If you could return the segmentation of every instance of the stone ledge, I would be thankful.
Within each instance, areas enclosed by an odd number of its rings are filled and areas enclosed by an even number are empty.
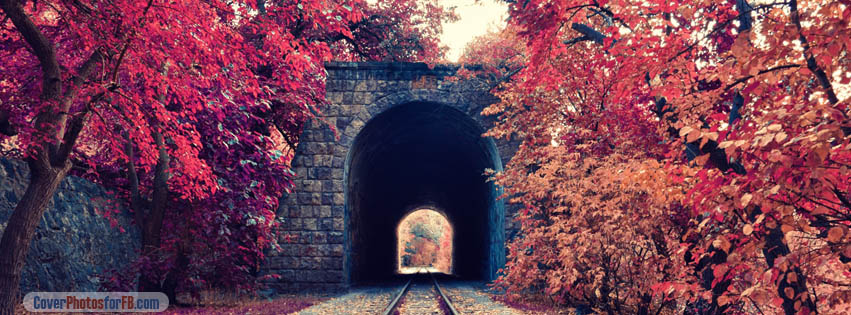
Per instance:
[[[384,70],[397,72],[400,71],[455,71],[461,68],[462,64],[437,64],[430,68],[428,64],[424,63],[394,62],[347,62],[334,61],[325,63],[325,69],[329,71],[336,70]],[[476,64],[462,65],[469,70],[481,70],[483,66]]]

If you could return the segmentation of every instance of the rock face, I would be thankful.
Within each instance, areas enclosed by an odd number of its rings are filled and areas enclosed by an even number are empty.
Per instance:
[[[69,176],[61,183],[39,225],[30,247],[25,266],[22,273],[20,290],[22,295],[34,291],[96,291],[100,288],[99,275],[110,269],[122,268],[135,259],[140,243],[140,235],[138,229],[132,223],[130,213],[123,209],[117,219],[118,225],[114,227],[100,213],[111,199],[104,188],[82,178]],[[0,158],[0,234],[4,231],[16,204],[23,195],[29,180],[29,171],[25,162]],[[121,233],[119,226],[123,227],[126,231]]]

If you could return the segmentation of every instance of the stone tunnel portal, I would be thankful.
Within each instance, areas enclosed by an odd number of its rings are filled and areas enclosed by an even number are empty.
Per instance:
[[[345,274],[349,283],[358,284],[387,280],[395,276],[396,264],[396,227],[406,214],[419,207],[430,206],[442,209],[455,230],[455,239],[453,260],[455,274],[464,279],[479,280],[492,280],[504,257],[504,212],[502,202],[497,198],[501,192],[484,174],[486,169],[502,170],[499,155],[492,139],[482,137],[483,129],[466,114],[449,106],[426,102],[413,102],[395,106],[372,118],[357,135],[347,157],[346,169],[345,254]]]

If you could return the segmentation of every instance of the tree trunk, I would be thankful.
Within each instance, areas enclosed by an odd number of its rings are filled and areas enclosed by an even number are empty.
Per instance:
[[[640,315],[649,315],[650,312],[650,308],[652,304],[652,295],[648,294],[649,293],[645,293],[641,295],[637,314]]]
[[[167,181],[169,177],[169,168],[170,158],[161,132],[155,131],[152,135],[158,148],[158,160],[155,170],[152,196],[150,206],[150,210],[145,217],[143,221],[139,222],[142,232],[142,251],[143,255],[151,255],[160,249],[161,245],[161,232],[166,208],[168,200],[168,186]],[[139,291],[160,291],[164,289],[162,285],[154,279],[142,275],[139,282]]]
[[[0,9],[13,24],[18,32],[29,45],[34,56],[38,59],[42,74],[42,82],[40,98],[49,105],[37,115],[35,126],[47,129],[38,131],[35,138],[42,139],[35,153],[28,161],[30,169],[30,182],[24,195],[15,208],[0,241],[0,303],[0,315],[12,314],[19,303],[18,291],[20,276],[34,232],[46,208],[58,186],[71,168],[72,164],[68,159],[85,122],[85,112],[74,118],[69,124],[69,109],[75,99],[80,87],[101,61],[102,57],[99,51],[95,50],[87,61],[83,63],[71,81],[72,85],[63,95],[62,69],[59,64],[53,43],[47,38],[30,18],[19,1],[9,0],[0,0]],[[16,132],[9,123],[9,113],[0,114],[0,131],[10,136]]]
[[[47,159],[29,159],[30,175],[30,182],[23,197],[17,205],[9,220],[6,228],[0,240],[0,269],[0,315],[14,314],[14,308],[21,303],[18,293],[20,277],[34,233],[46,208],[59,184],[64,178],[71,167],[71,163],[66,160],[64,164],[57,167],[51,166]]]
[[[10,120],[10,114],[4,110],[0,110],[0,134],[2,134],[10,137],[16,135],[17,131],[12,127]]]
[[[163,293],[167,296],[170,302],[169,303],[173,305],[180,306],[184,305],[184,303],[179,303],[177,299],[177,290],[181,281],[185,275],[185,271],[188,267],[189,263],[189,258],[184,249],[182,244],[178,244],[177,249],[177,255],[174,268],[168,272],[168,274],[165,279],[161,288]]]
[[[790,265],[778,279],[778,294],[783,300],[782,306],[785,314],[791,315],[807,309],[811,312],[817,313],[817,307],[809,294],[805,276],[802,270],[796,265]],[[767,265],[774,268],[775,259],[788,255],[790,251],[783,239],[784,235],[781,229],[779,222],[776,228],[771,229],[766,237],[766,243],[763,251]]]

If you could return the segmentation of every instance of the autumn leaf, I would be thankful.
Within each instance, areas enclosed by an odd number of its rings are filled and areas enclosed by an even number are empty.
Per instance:
[[[717,300],[718,300],[718,305],[723,306],[729,303],[729,297],[725,295],[721,295],[723,296],[719,296]]]
[[[778,184],[779,185],[775,185],[769,190],[769,194],[777,194],[781,188],[782,187]]]
[[[828,230],[827,236],[827,240],[831,242],[839,242],[844,235],[844,229],[840,227],[833,227]]]
[[[743,207],[745,207],[749,204],[753,197],[753,195],[749,193],[748,193],[741,196],[741,203]]]
[[[720,249],[724,251],[725,252],[729,252],[730,248],[731,248],[731,244],[727,238],[723,236],[720,236],[712,243],[715,247]]]
[[[753,231],[753,226],[750,224],[746,224],[743,228],[743,234],[747,236],[751,235]]]

